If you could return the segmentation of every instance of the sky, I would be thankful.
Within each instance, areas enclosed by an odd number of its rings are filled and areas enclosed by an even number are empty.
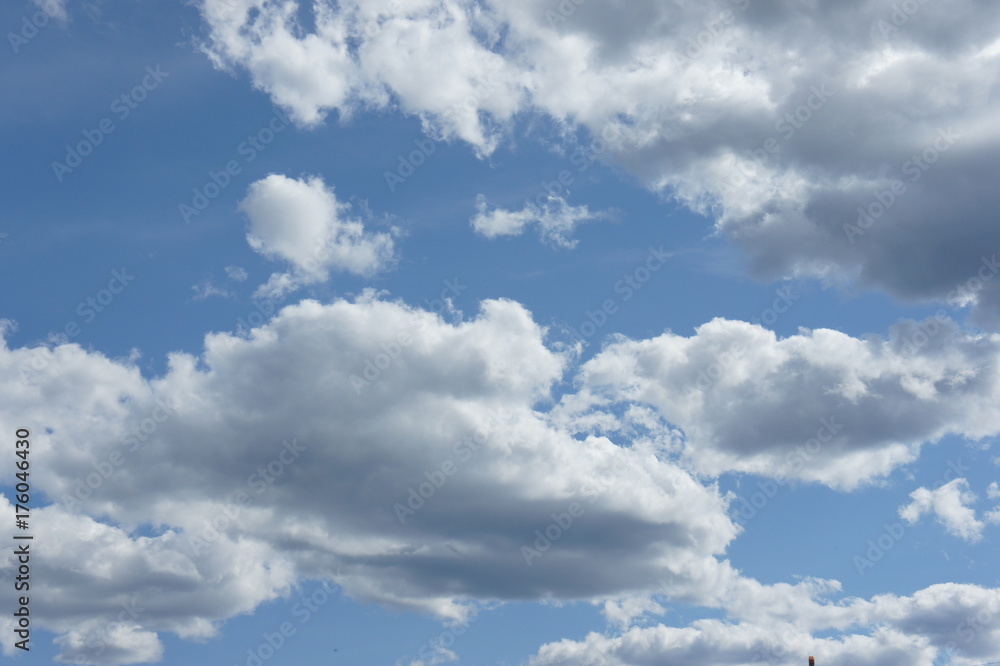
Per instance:
[[[785,665],[975,666],[1000,660],[1000,277],[1000,187],[1000,5],[986,0],[314,0],[13,0],[2,5],[1,85],[0,340],[0,647],[4,663],[422,666],[454,664],[510,666]]]

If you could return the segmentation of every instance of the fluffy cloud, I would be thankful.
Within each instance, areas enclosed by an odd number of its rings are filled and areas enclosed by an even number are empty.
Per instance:
[[[1000,590],[968,585],[946,584],[930,586],[909,596],[881,595],[869,600],[849,599],[837,604],[822,604],[811,598],[784,598],[791,611],[786,619],[775,618],[761,602],[758,617],[740,617],[737,621],[699,620],[686,627],[658,626],[629,629],[617,635],[590,634],[581,641],[564,640],[542,646],[531,663],[535,666],[587,665],[592,666],[640,666],[663,663],[694,663],[718,666],[731,664],[768,663],[778,666],[800,666],[808,655],[816,656],[818,664],[837,663],[896,666],[932,666],[949,657],[955,666],[975,665],[994,655],[1000,646]]]
[[[488,238],[521,235],[529,225],[537,225],[542,239],[554,245],[570,248],[576,246],[576,241],[571,239],[572,234],[577,225],[588,221],[611,218],[610,212],[592,213],[587,206],[571,206],[561,196],[549,196],[541,207],[530,202],[520,212],[497,208],[488,211],[485,195],[478,195],[476,204],[477,214],[469,220],[472,228],[478,233]]]
[[[521,306],[508,301],[486,301],[478,318],[453,325],[428,312],[367,296],[356,302],[303,302],[286,308],[246,338],[223,333],[207,335],[203,355],[174,354],[164,376],[146,380],[135,366],[71,345],[0,350],[0,425],[9,429],[33,423],[34,486],[58,503],[33,512],[39,543],[49,543],[33,560],[39,583],[33,598],[39,624],[59,633],[65,656],[79,655],[98,639],[122,662],[161,650],[155,632],[169,631],[191,639],[211,636],[225,619],[287,592],[301,579],[331,576],[353,597],[459,620],[475,612],[474,602],[489,600],[588,599],[641,592],[672,576],[678,594],[696,601],[714,598],[717,577],[736,575],[718,559],[738,531],[716,486],[704,485],[644,441],[623,448],[602,437],[577,438],[547,423],[534,406],[550,400],[550,388],[562,377],[567,359],[543,345],[544,332]],[[106,631],[127,602],[147,609]]]
[[[1000,507],[999,507],[987,512],[984,516],[984,520],[989,523],[1000,525]],[[988,488],[987,493],[988,499],[1000,499],[1000,485],[996,482],[992,482]]]
[[[272,174],[251,184],[247,196],[240,204],[240,210],[246,214],[250,223],[247,239],[253,249],[266,257],[285,261],[293,267],[294,272],[274,274],[257,295],[278,298],[300,286],[328,279],[330,270],[340,270],[368,276],[382,268],[392,259],[394,242],[389,234],[367,232],[360,220],[345,218],[349,206],[338,201],[333,191],[319,177],[300,180],[277,174]]]
[[[730,498],[686,469],[685,448],[700,465],[765,473],[768,468],[845,487],[863,480],[856,460],[907,459],[915,443],[953,429],[972,435],[996,428],[993,369],[983,361],[995,355],[996,337],[961,335],[949,345],[936,335],[906,351],[918,323],[903,324],[887,341],[855,339],[826,330],[783,339],[752,325],[715,319],[687,339],[669,333],[646,341],[618,340],[581,368],[578,392],[547,411],[553,387],[564,380],[570,358],[545,346],[545,332],[522,306],[506,300],[485,301],[477,318],[450,325],[432,313],[365,294],[356,301],[304,302],[285,308],[248,336],[208,334],[202,355],[173,354],[166,374],[147,380],[129,360],[112,360],[73,344],[0,350],[0,427],[33,429],[34,485],[57,503],[33,512],[39,543],[51,544],[37,554],[36,622],[58,633],[64,656],[129,663],[157,657],[161,631],[199,639],[215,634],[224,620],[291,591],[303,580],[330,577],[352,597],[462,621],[477,613],[478,601],[555,599],[594,601],[619,626],[662,612],[664,591],[676,602],[725,609],[727,622],[629,631],[619,637],[594,637],[609,664],[642,663],[644,651],[683,659],[717,645],[720,661],[772,645],[758,627],[792,625],[807,633],[870,624],[910,603],[894,598],[832,602],[840,583],[816,580],[766,585],[744,577],[723,557],[740,530],[727,516]],[[890,663],[924,663],[946,634],[951,615],[924,629],[925,621],[808,642],[826,656],[881,655]],[[815,433],[820,418],[840,419],[845,426],[799,469],[786,460],[788,447]],[[988,592],[956,585],[943,609],[957,614]],[[572,663],[576,643],[541,649],[540,663]],[[737,342],[743,345],[719,375],[709,367]],[[576,434],[582,412],[607,433]],[[993,645],[994,632],[981,629],[972,645]],[[728,642],[714,640],[732,622],[741,627]],[[619,423],[602,409],[624,403]],[[955,334],[953,323],[938,321],[939,334]],[[662,421],[681,424],[689,440]],[[6,553],[0,571],[14,566]]]
[[[973,543],[980,539],[984,524],[975,518],[975,509],[968,506],[976,501],[976,495],[969,491],[966,478],[955,479],[940,487],[932,490],[922,487],[910,493],[911,503],[899,508],[899,516],[914,525],[923,515],[929,514],[934,515],[938,522],[943,525],[950,534]]]
[[[1000,348],[1000,336],[963,333],[948,318],[934,317],[921,322],[905,321],[894,327],[887,340],[855,338],[824,328],[780,339],[770,330],[743,322],[716,319],[699,327],[690,338],[668,332],[656,338],[634,341],[618,337],[581,369],[582,391],[565,399],[555,416],[568,425],[578,420],[580,430],[609,431],[621,426],[608,410],[622,402],[655,406],[661,417],[685,432],[684,454],[700,471],[713,475],[734,471],[817,482],[850,489],[915,459],[921,443],[933,441],[950,432],[978,439],[1000,432],[1000,415],[994,407],[1000,397],[1000,377],[996,361]]]
[[[529,0],[495,3],[455,0],[316,2],[314,30],[300,25],[297,2],[204,0],[203,14],[209,28],[206,50],[219,66],[246,68],[255,83],[304,124],[318,123],[328,109],[348,115],[362,108],[394,106],[423,120],[426,131],[437,138],[460,137],[484,155],[495,149],[500,131],[520,112],[543,113],[571,133],[578,128],[606,142],[605,154],[638,175],[648,186],[714,218],[718,228],[746,250],[754,274],[764,277],[793,274],[832,280],[851,279],[905,298],[955,299],[976,305],[979,322],[997,326],[1000,282],[992,279],[1000,268],[988,250],[1000,246],[1000,231],[992,221],[1000,196],[992,182],[1000,134],[996,130],[1000,5],[977,0],[887,6],[882,0],[795,4],[793,8],[746,0],[539,4]]]
[[[819,663],[848,663],[860,666],[931,666],[936,652],[927,646],[925,641],[915,641],[899,632],[879,631],[870,636],[856,634],[835,638],[816,638],[790,625],[766,627],[743,624],[733,624],[715,620],[702,620],[683,628],[663,626],[632,629],[619,636],[608,637],[595,633],[590,634],[582,641],[565,640],[545,645],[531,662],[532,666],[636,666],[661,663],[695,663],[707,666],[727,666],[734,664],[768,663],[777,666],[802,666],[806,655],[816,656]]]

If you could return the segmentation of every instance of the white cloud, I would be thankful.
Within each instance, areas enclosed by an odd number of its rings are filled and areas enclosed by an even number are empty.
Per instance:
[[[67,656],[101,635],[123,662],[158,653],[162,631],[193,639],[214,635],[225,620],[288,592],[299,581],[330,576],[352,597],[460,621],[476,613],[481,603],[499,600],[583,600],[601,604],[609,620],[621,626],[662,611],[662,592],[676,602],[723,609],[739,629],[727,643],[713,622],[599,639],[612,663],[640,663],[643,650],[685,658],[716,645],[727,659],[768,644],[761,628],[796,622],[802,631],[846,630],[881,618],[892,599],[825,601],[841,589],[836,580],[766,585],[744,577],[723,557],[740,530],[727,516],[730,499],[676,462],[678,448],[710,440],[721,452],[739,443],[722,436],[737,425],[760,436],[746,457],[761,471],[830,400],[849,406],[843,432],[799,475],[848,486],[864,477],[843,471],[860,455],[877,459],[883,441],[906,443],[948,428],[964,409],[992,415],[990,382],[974,372],[980,354],[993,354],[993,337],[964,338],[948,348],[929,344],[904,358],[901,339],[863,342],[822,330],[781,341],[749,324],[714,320],[689,340],[670,334],[646,341],[617,341],[582,369],[579,402],[589,404],[597,391],[629,405],[608,435],[574,436],[575,419],[565,408],[541,412],[569,368],[569,358],[546,347],[542,330],[523,307],[507,300],[486,301],[478,318],[450,325],[433,314],[366,294],[356,301],[304,302],[285,308],[247,337],[210,333],[202,355],[173,354],[166,374],[149,380],[128,360],[113,360],[75,345],[0,350],[0,429],[32,424],[36,488],[61,502],[34,512],[40,542],[53,544],[37,554],[39,625],[56,632]],[[946,620],[926,629],[898,620],[889,633],[821,639],[816,652],[849,660],[864,653],[922,664]],[[686,394],[670,382],[697,382],[698,372],[732,341],[747,342],[747,352],[692,405],[663,399]],[[901,428],[918,414],[904,413],[868,438],[847,424],[882,423],[896,390],[895,411],[921,395],[918,429]],[[675,432],[660,427],[642,402],[673,412],[692,441],[672,443]],[[126,626],[107,628],[126,602],[148,608]],[[542,663],[571,663],[576,646],[541,650]],[[948,612],[981,594],[963,586]],[[787,422],[791,413],[799,418],[766,436],[760,425]],[[990,631],[976,638],[987,649],[997,639]],[[633,373],[634,383],[617,385],[620,372]],[[706,407],[725,400],[729,414]],[[704,429],[710,412],[718,430]],[[754,397],[774,393],[774,404]],[[11,571],[9,553],[0,570]]]
[[[345,217],[350,205],[338,202],[332,188],[328,188],[319,177],[300,180],[273,174],[251,184],[247,196],[240,204],[240,210],[246,214],[250,222],[247,239],[252,248],[263,256],[288,262],[294,269],[293,273],[273,274],[262,295],[279,299],[284,293],[300,286],[328,280],[330,270],[340,270],[363,275],[370,275],[385,267],[392,258],[394,245],[390,234],[368,232],[360,220]]]
[[[984,518],[984,522],[992,524],[1000,524],[1000,507],[999,507],[985,513]],[[987,491],[987,495],[989,499],[1000,499],[1000,485],[995,481],[990,484]]]
[[[224,620],[288,591],[295,581],[333,571],[347,593],[359,599],[461,619],[475,612],[477,600],[593,599],[638,593],[663,577],[677,576],[677,594],[694,601],[715,598],[718,578],[735,574],[719,557],[738,531],[716,486],[705,486],[643,441],[623,448],[600,436],[579,440],[551,425],[536,410],[565,371],[566,358],[543,345],[544,332],[521,306],[508,301],[486,301],[478,318],[452,326],[433,314],[367,296],[356,302],[303,302],[285,308],[247,338],[226,334],[209,334],[203,355],[173,354],[165,375],[147,381],[135,366],[71,345],[0,350],[0,427],[33,424],[34,487],[63,503],[33,511],[39,542],[54,544],[36,555],[38,624],[59,633],[68,652],[117,615],[126,589],[146,608],[115,648],[134,652],[156,648],[145,632],[174,632],[189,638],[211,636]],[[305,448],[293,457],[283,441]],[[156,536],[134,535],[145,524]]]
[[[819,665],[845,663],[876,666],[930,666],[942,663],[948,654],[955,666],[968,666],[989,660],[1000,648],[1000,625],[994,621],[1000,611],[1000,590],[951,583],[930,586],[909,596],[880,595],[868,600],[853,598],[834,604],[799,595],[788,596],[786,591],[759,587],[755,615],[737,615],[731,620],[698,620],[685,627],[658,626],[630,629],[614,635],[589,634],[583,641],[564,640],[543,645],[531,662],[532,666],[640,666],[663,663],[692,663],[720,666],[732,664],[769,663],[778,666],[800,666],[807,655],[815,656]],[[784,606],[786,617],[776,617],[770,609]]]
[[[998,264],[982,250],[1000,245],[1000,233],[990,212],[1000,207],[1000,191],[991,186],[1000,134],[994,122],[1000,102],[991,93],[1000,51],[996,46],[1000,7],[967,0],[921,5],[901,26],[891,24],[893,9],[880,0],[802,3],[792,12],[779,13],[766,3],[729,0],[545,5],[526,0],[497,3],[456,0],[318,2],[313,32],[296,23],[297,2],[205,0],[202,10],[210,31],[206,50],[219,66],[246,68],[254,83],[303,123],[318,123],[329,109],[348,115],[364,108],[393,107],[422,119],[426,131],[436,138],[458,137],[488,155],[516,114],[539,113],[551,118],[568,135],[579,129],[604,143],[602,154],[624,166],[652,188],[714,218],[718,228],[746,250],[752,272],[760,276],[805,275],[832,281],[848,279],[904,297],[977,303],[976,317],[990,326],[998,323]],[[875,214],[860,237],[844,228],[858,223],[860,206]],[[980,280],[981,260],[985,260],[987,281]]]
[[[52,18],[55,18],[65,23],[68,19],[68,14],[66,8],[67,0],[32,0],[36,6],[37,6]]]
[[[569,248],[575,247],[577,241],[570,239],[576,226],[585,222],[602,219],[610,219],[611,215],[609,211],[591,213],[587,206],[570,206],[562,196],[548,196],[544,204],[540,207],[530,202],[521,211],[511,211],[499,208],[488,210],[485,196],[479,194],[476,203],[477,213],[469,222],[476,232],[490,239],[500,236],[516,236],[524,232],[529,225],[537,225],[542,239],[554,245]]]
[[[248,277],[248,273],[244,268],[237,266],[226,266],[225,271],[228,278],[236,282],[244,282]]]
[[[715,620],[702,620],[682,628],[660,625],[649,628],[634,628],[617,637],[591,633],[582,641],[565,640],[544,645],[530,662],[532,666],[643,666],[647,664],[696,664],[708,666],[726,666],[733,664],[769,663],[778,666],[802,666],[805,655],[816,656],[818,664],[848,663],[861,666],[931,666],[935,652],[924,642],[894,631],[880,631],[871,636],[854,634],[835,638],[816,638],[790,624],[764,626],[740,623],[736,624]]]
[[[588,432],[611,432],[622,425],[619,418],[596,419],[595,415],[611,413],[617,403],[639,403],[654,406],[664,420],[684,430],[684,456],[702,472],[713,476],[732,471],[817,482],[848,489],[882,476],[917,457],[921,442],[933,442],[949,432],[980,439],[1000,432],[1000,415],[993,407],[1000,398],[1000,378],[993,360],[1000,351],[1000,336],[959,333],[955,323],[940,317],[918,322],[903,322],[893,328],[887,340],[859,339],[829,329],[807,330],[781,340],[770,330],[744,322],[716,319],[699,327],[690,338],[671,333],[644,340],[615,339],[581,368],[582,391],[566,398],[553,416],[562,424]]]
[[[213,296],[217,296],[227,298],[231,296],[229,292],[223,288],[216,286],[209,278],[205,278],[200,284],[192,285],[192,289],[195,293],[194,300],[203,300]]]
[[[910,493],[911,503],[899,509],[899,516],[911,524],[915,524],[921,516],[929,514],[934,515],[938,522],[943,525],[950,534],[970,542],[975,542],[981,539],[981,534],[984,524],[975,518],[975,510],[968,505],[975,503],[976,495],[968,490],[967,479],[959,478],[933,490],[922,487]]]

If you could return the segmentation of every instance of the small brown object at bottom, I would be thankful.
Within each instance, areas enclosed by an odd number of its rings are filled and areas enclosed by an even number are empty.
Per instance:
[[[810,656],[809,659],[809,666],[815,666],[815,660],[813,656]]]

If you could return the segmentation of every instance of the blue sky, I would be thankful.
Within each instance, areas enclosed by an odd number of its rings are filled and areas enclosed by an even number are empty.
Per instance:
[[[1000,10],[972,0],[927,4],[853,0],[833,6],[755,1],[628,3],[587,0],[556,2],[204,0],[185,2],[38,0],[4,6],[3,139],[1,421],[12,446],[16,428],[32,431],[32,650],[18,650],[10,610],[0,622],[2,651],[13,663],[528,664],[766,663],[977,664],[1000,660],[998,554],[1000,397],[995,166]],[[4,607],[14,609],[12,547],[0,559]],[[16,469],[3,464],[0,491],[13,504]]]

